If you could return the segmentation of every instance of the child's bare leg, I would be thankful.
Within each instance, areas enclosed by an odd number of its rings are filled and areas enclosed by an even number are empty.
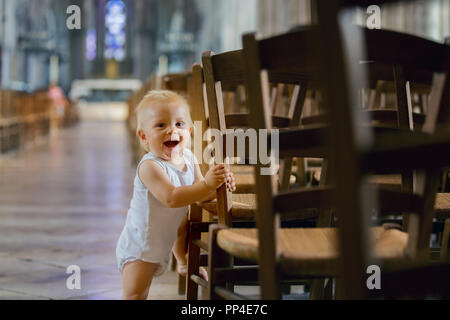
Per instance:
[[[187,245],[188,223],[188,219],[187,215],[186,215],[179,227],[178,230],[177,234],[177,238],[172,249],[173,252],[177,261],[177,269],[179,269],[178,266],[186,266],[187,262],[186,256],[187,252]]]
[[[146,300],[149,292],[149,290],[152,280],[155,267],[155,264],[138,260],[136,260],[125,264],[122,271],[123,293],[123,300]]]

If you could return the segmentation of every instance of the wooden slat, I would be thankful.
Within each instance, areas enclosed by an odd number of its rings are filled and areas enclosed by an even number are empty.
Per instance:
[[[230,282],[241,285],[254,283],[258,281],[258,273],[259,267],[256,265],[248,265],[248,263],[241,267],[219,268],[216,269],[214,281],[221,283],[226,282]],[[280,282],[284,284],[296,285],[297,284],[304,284],[306,281],[306,279],[313,279],[318,277],[309,275],[301,278],[300,280],[297,276],[293,276],[288,274],[283,274]],[[236,262],[234,265],[236,266]]]
[[[192,275],[190,276],[192,277],[190,277],[192,281],[201,286],[205,288],[209,287],[208,286],[208,282],[199,276],[194,274]]]
[[[259,266],[247,266],[245,267],[221,268],[217,268],[214,277],[214,281],[221,283],[229,281],[235,282],[246,281],[258,281],[258,274]]]
[[[230,89],[230,87],[236,86],[243,83],[243,63],[242,50],[237,50],[213,55],[212,57],[212,61],[211,61],[214,73],[213,76],[216,81],[220,81],[222,85]]]
[[[203,71],[200,63],[195,63],[192,68],[192,77],[189,78],[188,85],[188,102],[191,109],[191,114],[192,120],[195,124],[195,121],[200,121],[201,132],[206,132],[208,128],[208,122],[206,116],[205,104],[204,100],[203,91]],[[207,172],[210,166],[204,161],[199,160],[203,160],[203,152],[207,145],[207,141],[204,140],[202,135],[198,134],[199,135],[194,135],[194,139],[193,141],[195,156],[200,162],[199,166],[202,173],[204,176]]]
[[[322,158],[327,156],[327,150],[324,148],[329,128],[327,125],[315,125],[302,128],[279,128],[279,146],[280,156],[284,156],[315,157]],[[367,151],[367,154],[381,152],[381,150],[389,150],[391,146],[395,146],[403,144],[405,147],[413,145],[420,145],[420,141],[428,143],[432,138],[428,135],[418,132],[410,132],[409,130],[399,131],[394,128],[379,126],[371,126],[374,132],[376,138],[373,151]],[[226,153],[224,148],[224,154],[230,157],[237,156],[237,141],[238,137],[246,141],[245,148],[245,154],[248,155],[249,148],[248,143],[248,139],[243,139],[246,131],[235,131],[234,133],[228,134],[224,134],[225,141],[228,136],[234,136],[234,144],[235,148],[230,153]],[[446,135],[436,138],[436,143],[442,143],[446,141]],[[268,145],[270,146],[271,137],[269,133],[268,138]]]
[[[367,60],[371,60],[379,62],[397,64],[408,67],[409,66],[419,69],[431,70],[437,72],[442,71],[444,66],[443,63],[446,51],[445,45],[434,41],[408,34],[387,30],[372,30],[361,28],[364,32]],[[380,46],[383,46],[384,50],[379,50]]]
[[[450,261],[446,261],[430,264],[424,261],[412,263],[394,264],[393,266],[387,265],[381,267],[381,275],[383,283],[381,290],[371,290],[370,294],[373,298],[382,297],[389,299],[402,297],[409,299],[418,298],[422,299],[428,297],[436,297],[440,299],[450,299],[450,268]]]
[[[370,110],[365,110],[361,112],[368,114],[368,118],[375,121],[388,122],[393,122],[397,123],[398,119],[397,110],[393,109],[374,109]],[[323,115],[319,115],[304,117],[301,120],[303,125],[314,125],[326,123],[328,119],[327,116],[322,114]],[[413,113],[413,122],[419,124],[424,124],[425,118],[424,114],[417,113]]]
[[[213,223],[214,222],[191,222],[191,230],[194,232],[208,232],[209,226],[209,225]]]
[[[276,82],[291,79],[287,82],[294,83],[313,78],[317,73],[319,52],[316,46],[312,45],[318,37],[318,31],[316,27],[304,27],[297,31],[280,35],[259,41],[259,45],[261,56],[261,69],[270,69],[270,80]],[[442,64],[446,50],[443,44],[415,36],[387,30],[372,30],[354,26],[363,32],[366,49],[366,56],[361,56],[359,60],[390,64],[398,64],[435,71],[441,71],[444,66]],[[378,50],[381,45],[386,50]],[[296,55],[291,55],[292,51],[296,51]]]
[[[397,122],[398,120],[397,114],[397,110],[387,110],[375,109],[373,110],[363,111],[369,113],[370,120],[371,119],[377,121],[388,121]],[[413,113],[413,121],[414,123],[423,124],[425,120],[425,115],[423,114],[417,113]]]
[[[289,78],[291,83],[298,83],[301,81],[311,79],[312,76],[316,74],[319,54],[311,45],[317,36],[317,28],[313,27],[304,27],[298,31],[284,34],[266,39],[258,41],[261,66],[262,69],[267,69],[271,70],[269,80],[278,82],[281,81],[286,82]],[[296,52],[295,56],[291,52]]]
[[[212,52],[205,52],[202,56],[203,69],[207,96],[207,102],[209,113],[209,121],[210,127],[218,130],[223,133],[226,129],[222,93],[220,84],[215,77],[212,59]],[[217,205],[218,211],[217,211],[219,222],[228,226],[231,226],[231,215],[232,203],[231,194],[224,183],[222,186],[217,189]],[[223,155],[216,154],[216,163],[224,162]],[[224,148],[226,145],[224,142]],[[219,152],[222,150],[216,150]]]
[[[282,191],[277,194],[273,195],[273,202],[274,210],[281,213],[290,212],[311,208],[329,208],[333,205],[331,200],[333,187],[329,186],[325,186],[323,187],[303,188],[294,190]]]
[[[204,241],[198,239],[191,242],[198,247],[207,251],[208,249],[208,243]]]
[[[187,90],[187,80],[191,75],[190,71],[185,73],[171,74],[164,76],[163,81],[163,86],[168,90],[178,91],[182,91],[186,92]]]
[[[450,161],[450,134],[444,132],[438,136],[433,136],[415,132],[401,132],[397,135],[387,134],[377,136],[373,149],[362,152],[361,161],[362,169],[366,171],[370,171],[376,168],[385,172],[398,172],[399,169],[413,168],[424,168],[432,166],[440,167],[447,165]]]
[[[281,213],[286,213],[304,210],[310,208],[332,208],[334,204],[332,197],[333,187],[329,185],[323,186],[309,188],[303,188],[294,190],[284,191],[274,195],[274,210]],[[402,212],[416,212],[422,207],[423,203],[421,197],[415,194],[393,190],[389,190],[372,186],[368,186],[373,192],[377,194],[380,213],[381,215],[386,214]]]
[[[328,126],[317,125],[306,128],[291,129],[293,128],[283,128],[279,129],[279,151],[281,157],[287,156],[302,157],[310,157],[323,158],[327,156],[327,151],[324,147],[326,143]],[[270,136],[268,143],[270,146]]]

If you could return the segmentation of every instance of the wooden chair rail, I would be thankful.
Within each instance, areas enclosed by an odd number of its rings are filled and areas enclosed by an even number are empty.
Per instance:
[[[366,56],[359,57],[358,61],[376,61],[377,63],[394,64],[437,72],[444,71],[447,67],[443,63],[449,52],[447,45],[415,36],[388,30],[372,30],[365,28],[355,26],[345,29],[354,35],[361,33],[364,43]],[[316,45],[317,41],[320,37],[316,26],[302,28],[298,30],[258,41],[260,56],[261,69],[267,69],[273,72],[289,72],[293,75],[315,75],[317,70],[315,66],[318,66],[320,54]],[[248,37],[253,38],[255,34],[247,34],[243,36],[243,42]],[[284,66],[289,65],[289,70]],[[382,46],[383,50],[378,49]],[[293,50],[296,54],[292,54]]]
[[[333,208],[334,203],[333,198],[333,192],[334,188],[330,185],[321,187],[303,188],[285,191],[281,191],[273,196],[274,212],[283,213],[289,213],[310,208]],[[376,193],[379,205],[378,210],[380,216],[396,213],[405,212],[417,212],[423,205],[422,198],[418,195],[395,190],[384,189],[380,187],[368,184],[368,191]]]
[[[397,110],[393,109],[375,109],[371,110],[364,110],[360,112],[366,113],[368,118],[373,121],[392,122],[398,122]],[[327,115],[323,114],[318,115],[305,117],[301,118],[302,125],[315,125],[325,123],[328,119]],[[413,113],[413,122],[416,124],[424,124],[425,120],[425,115],[420,113]]]
[[[238,284],[254,282],[258,281],[258,273],[259,267],[255,265],[236,267],[223,268],[216,268],[213,281],[219,283],[228,282]],[[299,285],[307,283],[307,279],[315,279],[320,277],[312,275],[305,276],[303,279],[287,274],[288,275],[283,275],[280,281],[282,284]]]
[[[386,134],[378,136],[372,149],[362,152],[361,157],[361,170],[370,172],[376,169],[386,172],[398,172],[399,169],[416,169],[432,167],[443,167],[450,163],[450,153],[447,151],[450,150],[450,133],[446,132],[433,136],[421,133],[408,131],[404,131],[403,134],[397,135]]]
[[[450,272],[450,261],[446,261],[436,262],[431,264],[427,261],[410,263],[406,264],[404,263],[390,265],[386,264],[381,266],[381,276],[383,280],[383,285],[381,290],[372,290],[366,294],[372,298],[377,298],[381,297],[389,299],[393,297],[398,298],[412,299],[418,297],[422,298],[425,296],[442,299],[450,299],[450,277],[448,276]]]

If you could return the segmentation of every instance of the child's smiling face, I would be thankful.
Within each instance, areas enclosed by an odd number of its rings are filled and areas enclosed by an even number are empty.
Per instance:
[[[190,135],[191,127],[188,107],[183,101],[176,100],[164,102],[155,102],[145,110],[145,124],[142,129],[140,136],[144,141],[152,153],[163,159],[168,161],[178,159],[182,154],[183,150],[188,144],[190,140]]]

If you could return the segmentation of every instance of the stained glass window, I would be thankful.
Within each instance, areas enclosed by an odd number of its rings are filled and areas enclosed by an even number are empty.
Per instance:
[[[96,30],[91,28],[92,29],[88,29],[86,36],[86,56],[87,60],[91,61],[95,59],[96,55]]]
[[[122,0],[109,0],[106,5],[105,24],[106,28],[105,37],[105,50],[104,54],[106,59],[114,59],[118,61],[122,61],[125,57],[125,46],[126,38],[125,34],[126,18],[126,7]]]

